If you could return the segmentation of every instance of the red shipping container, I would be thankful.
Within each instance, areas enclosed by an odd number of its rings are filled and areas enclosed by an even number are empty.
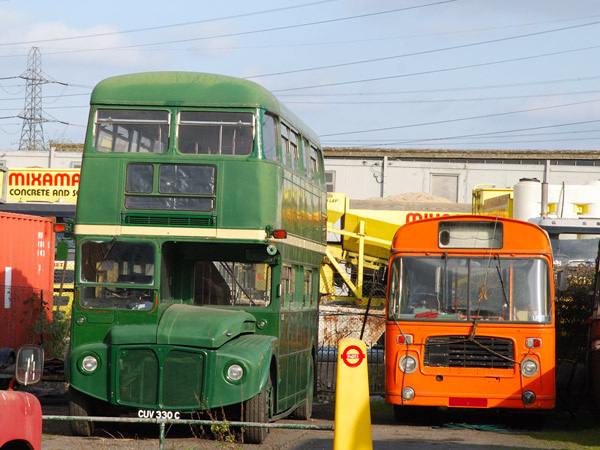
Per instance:
[[[51,218],[20,214],[0,213],[0,348],[15,348],[27,343],[41,344],[43,340],[41,331],[43,318],[49,323],[52,317],[55,244],[54,224],[56,218]]]

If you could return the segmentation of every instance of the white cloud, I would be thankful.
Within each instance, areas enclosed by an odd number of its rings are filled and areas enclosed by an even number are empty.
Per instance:
[[[87,29],[83,28],[72,27],[61,21],[35,21],[32,17],[21,13],[0,8],[0,56],[7,55],[26,55],[31,47],[35,46],[40,48],[43,58],[45,54],[63,62],[81,63],[102,61],[103,65],[120,66],[127,64],[138,63],[144,59],[138,49],[132,49],[116,51],[91,51],[92,49],[122,47],[132,45],[128,35],[119,34],[115,27],[104,25],[93,26]],[[77,38],[85,35],[99,35],[91,38]],[[2,61],[10,64],[13,58],[6,58]],[[23,65],[20,60],[18,64]]]
[[[118,30],[109,26],[97,26],[86,29],[72,28],[61,22],[41,22],[35,24],[21,34],[23,41],[40,41],[36,44],[32,44],[40,47],[43,53],[60,59],[60,60],[80,63],[85,62],[101,62],[105,65],[119,66],[142,62],[143,57],[139,50],[134,48],[130,49],[93,51],[95,49],[113,49],[117,47],[125,47],[132,44],[124,35],[115,34]],[[88,38],[78,38],[86,35],[93,36]],[[56,38],[61,40],[49,41]],[[75,39],[63,39],[65,38],[77,38]]]

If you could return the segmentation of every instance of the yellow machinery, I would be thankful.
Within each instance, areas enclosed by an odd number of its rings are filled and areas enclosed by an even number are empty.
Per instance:
[[[329,193],[327,206],[328,210],[327,229],[329,236],[326,257],[321,269],[321,293],[327,296],[327,302],[344,301],[355,304],[366,305],[371,297],[371,306],[380,306],[384,304],[386,292],[385,270],[387,266],[390,250],[391,242],[398,228],[405,223],[426,218],[465,213],[470,213],[470,205],[451,203],[427,202],[393,198],[358,200],[351,200],[342,193]]]
[[[473,188],[472,195],[472,214],[492,215],[502,217],[513,218],[513,199],[514,197],[513,188],[496,188],[490,185],[477,185]]]

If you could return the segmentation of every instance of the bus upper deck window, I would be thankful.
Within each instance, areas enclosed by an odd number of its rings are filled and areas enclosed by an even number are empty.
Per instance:
[[[282,154],[283,162],[290,166],[291,166],[290,145],[289,132],[290,132],[289,128],[285,124],[281,123],[281,138]]]
[[[478,222],[452,221],[445,221],[439,223],[438,235],[440,248],[468,248],[491,249],[501,249],[503,245],[503,224],[495,221]]]
[[[303,145],[304,167],[304,170],[305,176],[310,177],[311,175],[312,162],[311,161],[311,155],[310,144],[308,140],[304,139],[302,141]]]
[[[178,135],[178,152],[189,154],[250,155],[253,149],[254,127],[254,116],[250,113],[209,111],[182,111],[180,117]]]
[[[311,145],[310,148],[310,173],[315,176],[317,176],[319,171],[318,158],[317,150],[315,146]]]
[[[120,109],[98,109],[96,113],[95,136],[95,149],[101,152],[134,153],[163,153],[168,149],[169,130],[169,120],[170,116],[168,111],[154,110]]]
[[[299,156],[298,141],[298,134],[290,129],[290,148],[291,168],[298,171],[300,162]]]
[[[272,115],[265,114],[263,117],[262,126],[262,143],[264,155],[265,158],[272,161],[278,161],[277,148],[276,129],[275,125],[275,121]]]

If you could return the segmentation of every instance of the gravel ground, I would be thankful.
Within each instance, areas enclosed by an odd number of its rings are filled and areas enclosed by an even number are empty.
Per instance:
[[[400,425],[395,422],[391,407],[380,400],[371,402],[371,413],[373,445],[374,449],[433,449],[437,450],[466,449],[487,449],[491,450],[514,449],[566,449],[595,448],[590,446],[600,441],[597,421],[594,416],[585,415],[583,419],[568,415],[551,417],[543,431],[531,431],[524,425],[527,420],[486,412],[462,412],[450,415],[429,414]],[[142,450],[159,449],[158,427],[154,425],[100,425],[101,430],[91,439],[71,436],[68,422],[44,421],[42,444],[42,450],[84,449],[88,450],[121,449]],[[189,450],[215,448],[230,449],[331,449],[333,445],[333,431],[277,429],[273,430],[261,446],[222,442],[207,436],[195,435],[188,426],[167,428],[166,450],[175,449]],[[311,424],[334,425],[334,407],[332,403],[320,403],[315,405]],[[68,409],[64,402],[43,403],[44,415],[67,415]],[[283,420],[278,423],[302,423],[294,420]]]

